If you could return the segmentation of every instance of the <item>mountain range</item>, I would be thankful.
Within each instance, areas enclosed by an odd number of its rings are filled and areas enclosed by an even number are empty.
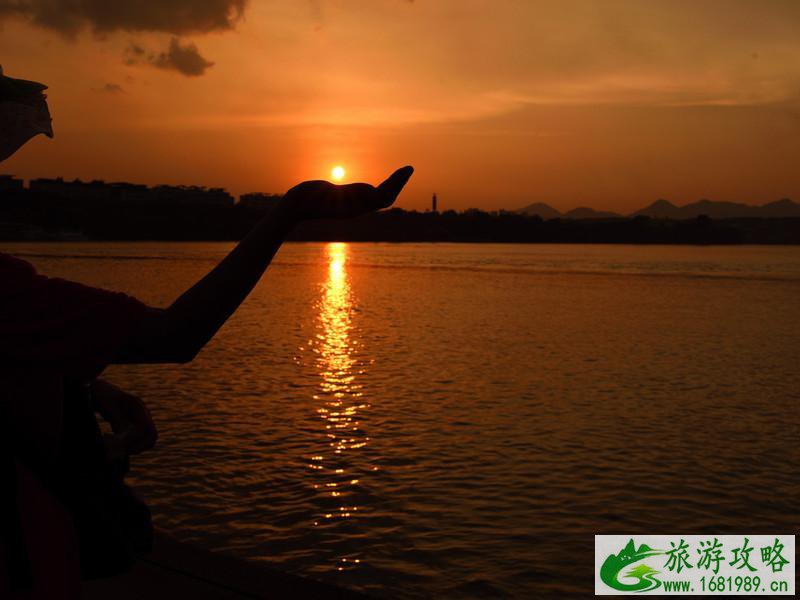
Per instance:
[[[679,206],[660,198],[648,206],[627,215],[584,207],[579,207],[563,213],[545,203],[539,202],[531,204],[516,211],[531,216],[537,215],[543,219],[561,218],[566,219],[607,219],[642,216],[680,220],[691,219],[704,215],[716,219],[753,217],[760,218],[800,217],[800,204],[789,199],[782,199],[759,206],[748,205],[741,203],[703,199],[683,206]]]

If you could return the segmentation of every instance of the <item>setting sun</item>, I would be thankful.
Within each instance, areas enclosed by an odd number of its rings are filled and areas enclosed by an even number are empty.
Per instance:
[[[341,181],[344,177],[346,173],[345,169],[342,166],[338,165],[331,170],[331,178],[337,181]]]

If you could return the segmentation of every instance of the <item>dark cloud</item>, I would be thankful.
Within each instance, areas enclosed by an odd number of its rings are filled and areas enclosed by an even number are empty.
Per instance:
[[[133,66],[141,62],[146,60],[146,51],[143,47],[136,43],[131,43],[125,51],[124,59],[124,63],[129,66]]]
[[[196,45],[190,42],[182,46],[178,38],[173,37],[166,52],[162,52],[151,62],[154,66],[164,69],[173,69],[187,76],[199,76],[204,74],[207,69],[211,67],[214,63],[207,60],[200,55]]]
[[[101,36],[118,31],[139,32],[163,32],[177,35],[230,30],[243,15],[248,0],[17,0],[0,0],[0,19],[11,16],[21,17],[36,25],[73,37],[83,30],[88,29]],[[173,70],[188,76],[201,76],[213,63],[201,56],[196,45],[189,43],[184,45],[174,36],[168,48],[161,53],[150,53],[134,42],[125,52],[124,62],[129,65],[147,63],[162,69]]]
[[[102,87],[103,92],[111,94],[117,94],[124,93],[123,88],[119,85],[115,83],[107,83]]]
[[[87,27],[99,34],[117,31],[143,31],[164,32],[177,34],[202,33],[231,29],[242,16],[248,0],[28,0],[0,0],[0,18],[10,15],[21,16],[40,26],[61,32],[67,35],[74,35]]]
[[[194,77],[203,75],[214,63],[206,59],[200,54],[196,45],[189,42],[183,44],[177,37],[173,37],[170,42],[169,47],[164,51],[157,53],[149,52],[140,45],[133,43],[127,48],[124,60],[125,64],[132,66],[139,64],[148,64],[161,69],[176,71],[186,76]]]

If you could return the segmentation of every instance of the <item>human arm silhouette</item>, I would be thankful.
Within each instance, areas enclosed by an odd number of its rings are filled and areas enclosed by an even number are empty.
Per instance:
[[[216,267],[182,295],[168,309],[148,309],[140,326],[115,361],[119,363],[185,363],[192,360],[240,305],[260,279],[287,235],[296,223],[304,220],[322,218],[344,218],[356,216],[391,206],[413,173],[413,168],[409,166],[399,169],[377,187],[364,183],[337,185],[324,181],[306,181],[290,189],[271,212],[264,217],[256,226]]]

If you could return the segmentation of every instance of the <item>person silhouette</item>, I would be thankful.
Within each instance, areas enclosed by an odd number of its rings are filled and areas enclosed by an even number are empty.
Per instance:
[[[71,599],[80,597],[80,579],[124,572],[150,545],[152,531],[147,509],[123,483],[128,457],[154,447],[158,433],[144,402],[98,377],[107,365],[129,363],[186,363],[193,360],[253,289],[292,228],[306,219],[351,217],[392,206],[414,171],[408,166],[398,169],[378,186],[362,183],[336,185],[326,181],[307,181],[292,187],[222,261],[166,308],[151,307],[130,296],[39,274],[30,263],[0,252],[0,503],[0,597]],[[54,136],[42,84],[8,78],[0,72],[0,162],[37,134]],[[113,433],[102,437],[94,413],[107,420]]]

